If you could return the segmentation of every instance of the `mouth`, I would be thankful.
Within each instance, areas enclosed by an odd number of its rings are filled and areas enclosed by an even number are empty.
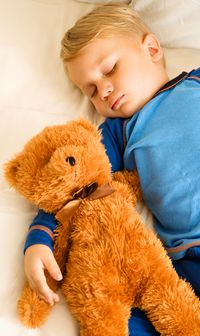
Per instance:
[[[122,95],[116,99],[116,101],[112,104],[111,109],[113,110],[117,110],[118,109],[121,102],[125,95],[124,93],[123,95]]]

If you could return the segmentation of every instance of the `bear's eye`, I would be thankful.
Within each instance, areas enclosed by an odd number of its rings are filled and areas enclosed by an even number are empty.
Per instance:
[[[67,162],[72,166],[74,166],[76,161],[74,157],[71,156],[66,158],[66,162]]]

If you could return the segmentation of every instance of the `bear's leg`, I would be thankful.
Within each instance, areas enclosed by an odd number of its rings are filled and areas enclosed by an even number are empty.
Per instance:
[[[190,285],[183,280],[179,278],[171,263],[167,263],[166,255],[162,260],[160,255],[155,263],[151,268],[151,275],[146,283],[146,288],[142,294],[141,297],[140,307],[146,312],[150,320],[160,335],[171,336],[200,336],[200,302],[193,291]],[[154,262],[156,259],[156,253],[154,253]]]
[[[85,303],[82,308],[77,310],[73,306],[73,312],[75,316],[78,320],[80,325],[80,336],[128,336],[128,321],[130,314],[131,309],[121,302],[116,300],[117,301],[111,301],[108,297],[104,300],[90,300]]]

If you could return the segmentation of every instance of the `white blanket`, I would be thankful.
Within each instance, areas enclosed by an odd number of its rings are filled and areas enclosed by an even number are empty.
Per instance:
[[[21,325],[18,319],[16,311],[16,301],[20,294],[24,282],[23,263],[23,246],[28,226],[37,211],[33,206],[10,190],[3,178],[3,163],[10,159],[15,152],[19,151],[28,139],[47,125],[63,123],[68,120],[82,116],[88,117],[95,122],[97,120],[91,107],[86,98],[82,97],[79,91],[67,80],[59,57],[60,41],[65,30],[72,25],[78,17],[93,8],[94,4],[71,0],[7,0],[0,2],[0,139],[0,162],[1,166],[0,185],[0,222],[1,228],[0,243],[2,247],[0,259],[1,263],[0,282],[0,336],[26,336],[30,335],[39,336],[51,336],[56,335],[74,336],[78,334],[76,322],[72,318],[62,297],[59,304],[55,307],[47,322],[41,329],[33,330],[28,330]],[[199,66],[200,54],[200,27],[199,23],[200,5],[199,1],[185,0],[173,1],[155,0],[134,0],[131,5],[137,8],[156,34],[158,34],[165,50],[167,66],[171,78],[183,70],[189,70]],[[147,223],[151,217],[145,207],[141,209]]]

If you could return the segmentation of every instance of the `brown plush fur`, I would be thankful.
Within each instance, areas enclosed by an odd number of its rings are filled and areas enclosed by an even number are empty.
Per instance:
[[[136,174],[127,172],[111,174],[108,160],[105,154],[104,148],[100,141],[100,135],[94,127],[84,120],[78,120],[65,125],[49,127],[33,138],[17,156],[6,165],[6,177],[12,186],[29,200],[46,211],[60,214],[66,202],[72,198],[72,194],[88,184],[96,182],[100,187],[108,183],[116,190],[112,194],[92,201],[89,197],[84,198],[72,216],[64,219],[56,231],[54,253],[64,275],[61,287],[64,296],[70,308],[72,313],[80,323],[80,336],[128,336],[128,323],[131,307],[138,307],[144,310],[159,333],[164,336],[200,336],[200,303],[189,284],[178,277],[161,243],[151,231],[145,228],[136,210],[136,202],[140,194],[138,179]],[[46,319],[52,308],[42,300],[26,285],[18,305],[18,310],[21,320],[26,326],[34,328],[40,326]],[[52,289],[56,290],[59,284],[47,275],[48,282]],[[76,161],[74,166],[69,165],[68,157],[74,157]]]

